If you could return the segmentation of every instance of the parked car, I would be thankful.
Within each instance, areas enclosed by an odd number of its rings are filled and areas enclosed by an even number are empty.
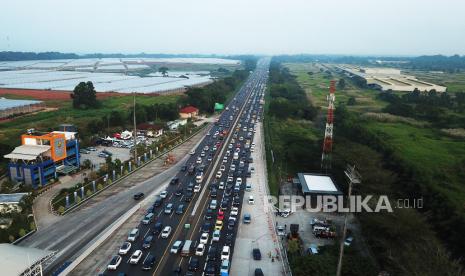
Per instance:
[[[253,258],[255,260],[261,260],[261,253],[259,248],[254,248],[252,252]]]
[[[249,213],[245,213],[243,219],[244,224],[248,224],[251,223],[251,215]]]

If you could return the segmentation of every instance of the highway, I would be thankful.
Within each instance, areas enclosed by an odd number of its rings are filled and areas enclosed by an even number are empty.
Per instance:
[[[203,275],[207,266],[212,275],[219,275],[220,263],[220,254],[224,245],[228,245],[232,248],[229,259],[231,262],[238,223],[241,218],[236,215],[236,223],[228,226],[232,206],[237,206],[240,212],[248,172],[251,143],[253,139],[255,123],[262,113],[262,107],[260,103],[263,98],[268,75],[269,59],[261,59],[257,64],[257,68],[252,73],[206,136],[185,163],[185,167],[176,174],[177,180],[166,189],[167,195],[160,206],[153,205],[153,209],[146,212],[153,212],[155,219],[147,225],[141,223],[138,227],[140,235],[132,244],[130,251],[123,258],[116,271],[105,271],[104,275],[174,275]],[[182,257],[178,254],[170,253],[170,248],[176,240],[184,241],[190,239],[193,243],[192,256]],[[219,208],[224,210],[223,224],[219,241],[213,243],[212,236]],[[194,251],[198,244],[202,231],[210,234],[203,256],[194,256]],[[160,232],[154,229],[155,223],[160,223],[164,226],[170,226],[172,230],[168,238],[162,238]],[[143,251],[142,257],[138,264],[129,264],[129,260],[133,252],[139,249]],[[155,257],[155,262],[151,270],[143,271],[142,264],[149,255]],[[189,184],[196,185],[196,175],[203,171],[200,190],[190,192]],[[205,217],[212,199],[217,200],[218,204],[211,217]],[[144,239],[153,234],[152,246],[147,249],[142,248]],[[189,268],[189,263],[194,258],[198,258],[198,268]],[[170,203],[174,205],[173,212],[165,215],[165,207]],[[243,180],[239,191],[235,191],[234,187],[237,179]],[[177,214],[176,210],[181,203],[186,207],[182,214]],[[216,248],[216,254],[207,254],[211,248]],[[195,167],[195,173],[189,172],[190,166]],[[219,185],[224,182],[224,188]],[[220,170],[222,175],[217,175]],[[190,224],[189,228],[184,226]]]

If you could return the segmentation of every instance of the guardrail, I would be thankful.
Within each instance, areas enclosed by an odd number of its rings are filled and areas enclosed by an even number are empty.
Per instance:
[[[85,196],[82,200],[77,203],[75,203],[66,209],[64,212],[60,213],[55,210],[53,205],[54,205],[53,201],[56,199],[56,195],[51,199],[50,204],[51,211],[55,214],[60,215],[65,215],[71,212],[80,206],[85,202],[90,199],[99,194],[103,191],[116,184],[120,182],[152,162],[153,161],[158,159],[168,153],[172,151],[186,142],[196,135],[210,124],[206,123],[198,127],[194,133],[187,137],[181,142],[177,144],[171,148],[162,152],[150,159],[143,163],[137,167],[133,168],[131,171],[126,174],[122,175],[114,181],[109,184],[103,186],[102,189],[98,190],[90,195],[89,196]],[[86,185],[90,185],[91,181]],[[62,198],[58,199],[62,201]]]

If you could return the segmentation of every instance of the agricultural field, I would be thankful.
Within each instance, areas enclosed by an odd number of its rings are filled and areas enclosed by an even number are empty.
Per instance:
[[[456,73],[438,72],[432,72],[416,70],[412,70],[408,71],[404,71],[408,74],[415,75],[418,79],[442,85],[447,87],[447,91],[452,93],[461,92],[465,92],[465,72]]]
[[[192,58],[178,59],[90,59],[68,60],[0,62],[0,88],[31,89],[40,89],[54,91],[72,91],[79,82],[92,81],[97,92],[110,92],[125,93],[129,92],[146,93],[161,93],[187,87],[207,84],[212,82],[210,71],[223,67],[230,69],[237,69],[240,65],[240,61],[224,59]],[[168,71],[164,76],[159,73],[154,73],[161,67],[167,67]]]

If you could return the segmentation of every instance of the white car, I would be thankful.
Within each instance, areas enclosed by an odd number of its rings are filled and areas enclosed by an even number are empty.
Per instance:
[[[284,236],[286,235],[285,231],[284,226],[280,225],[276,227],[277,235],[280,236]]]
[[[190,155],[194,155],[195,154],[195,150],[191,150],[189,153]]]
[[[201,157],[198,157],[196,161],[197,164],[201,164],[202,162],[202,161]]]
[[[238,214],[238,210],[239,212],[238,207],[234,207],[234,205],[231,209],[230,216],[237,216]]]
[[[218,171],[216,175],[217,180],[218,179],[222,177],[222,172],[220,171]]]
[[[225,171],[225,165],[221,165],[220,167],[220,171],[223,171],[221,172]]]
[[[200,184],[196,184],[194,187],[194,190],[193,191],[197,193],[198,191],[199,193],[201,189],[201,185]]]
[[[164,238],[168,238],[171,232],[171,227],[169,226],[165,226],[161,234],[161,237]]]
[[[221,254],[221,260],[229,260],[230,252],[230,247],[228,246],[223,246],[223,248]]]
[[[129,242],[124,242],[122,246],[120,247],[119,252],[120,255],[124,255],[128,253],[130,251],[132,244]]]
[[[168,194],[169,193],[165,190],[160,193],[160,198],[166,198]]]
[[[254,203],[254,199],[253,195],[250,195],[248,199],[248,203],[251,205],[255,204]]]
[[[122,259],[121,256],[117,255],[113,257],[107,267],[108,270],[116,270],[117,268],[120,264]]]
[[[225,184],[222,180],[219,184],[218,189],[223,190],[224,190],[225,186]]]
[[[205,249],[205,244],[202,244],[202,243],[198,245],[195,251],[195,255],[198,256],[203,256]]]
[[[208,242],[209,237],[209,233],[202,233],[202,234],[200,238],[200,244],[207,244]]]
[[[238,177],[236,180],[236,185],[241,185],[242,183],[242,178]]]
[[[221,231],[220,230],[216,230],[213,232],[212,241],[215,242],[219,242],[221,234]]]
[[[130,258],[130,264],[138,264],[138,263],[142,257],[142,251],[140,250],[136,250],[132,255]]]
[[[170,250],[170,253],[177,254],[181,248],[182,244],[182,241],[178,240],[176,241],[175,241]]]

